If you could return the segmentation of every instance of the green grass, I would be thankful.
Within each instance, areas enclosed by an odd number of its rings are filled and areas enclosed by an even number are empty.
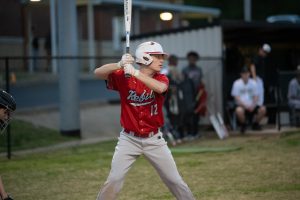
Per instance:
[[[213,137],[184,144],[177,148],[188,149],[218,149],[219,151],[179,151],[173,153],[176,163],[181,174],[195,195],[196,199],[215,200],[293,200],[300,199],[300,133],[296,133],[283,136],[259,136],[231,137],[223,141]],[[96,144],[70,148],[41,154],[34,154],[23,156],[13,156],[12,160],[8,160],[4,157],[0,157],[0,171],[7,191],[13,194],[14,198],[24,200],[39,199],[48,200],[52,199],[61,200],[68,200],[95,199],[100,186],[104,183],[110,168],[110,164],[116,141],[109,141]],[[148,161],[141,156],[127,175],[124,186],[119,196],[118,200],[165,200],[174,199]],[[240,147],[232,151],[226,151],[235,147]]]
[[[19,120],[13,120],[11,124],[11,146],[13,151],[33,148],[40,147],[48,146],[56,144],[63,142],[74,140],[79,138],[62,136],[58,131],[42,127],[36,127],[29,123],[24,122]],[[8,135],[4,134],[0,136],[0,152],[4,152],[6,151],[7,143],[7,136]]]

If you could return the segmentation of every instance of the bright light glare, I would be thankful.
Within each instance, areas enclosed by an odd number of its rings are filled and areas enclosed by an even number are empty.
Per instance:
[[[32,2],[38,2],[42,0],[40,0],[29,0]]]
[[[160,19],[164,21],[167,21],[172,20],[173,16],[172,13],[168,12],[164,12],[160,14]]]

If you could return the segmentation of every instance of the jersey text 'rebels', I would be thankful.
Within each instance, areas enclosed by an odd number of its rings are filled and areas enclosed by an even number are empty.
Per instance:
[[[127,98],[127,99],[135,102],[137,103],[130,103],[131,105],[136,106],[140,106],[149,104],[154,101],[155,95],[154,96],[152,89],[150,93],[146,93],[146,90],[144,90],[144,92],[140,95],[141,96],[137,95],[136,91],[132,90],[129,90],[129,94]],[[151,99],[151,101],[146,101],[150,99]]]

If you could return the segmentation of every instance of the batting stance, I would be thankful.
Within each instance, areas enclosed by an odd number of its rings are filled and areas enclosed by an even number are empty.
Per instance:
[[[1,89],[0,90],[0,133],[2,133],[7,126],[10,120],[11,113],[16,109],[16,104],[14,98],[8,93]],[[0,199],[7,200],[13,200],[7,193],[4,188],[4,186],[2,182],[1,175],[0,178]]]
[[[193,194],[178,172],[175,162],[165,140],[163,138],[160,129],[164,122],[162,108],[164,100],[164,96],[168,88],[169,81],[165,75],[159,73],[163,66],[163,62],[167,57],[160,44],[151,41],[140,44],[137,48],[135,54],[136,58],[136,62],[140,67],[138,70],[133,67],[134,58],[129,54],[124,54],[120,62],[116,63],[106,64],[96,69],[95,73],[98,78],[106,80],[108,89],[119,91],[121,102],[121,124],[123,128],[118,139],[118,142],[112,159],[111,170],[107,179],[98,195],[97,200],[115,200],[122,187],[125,176],[138,157],[143,154],[146,158],[156,170],[173,195],[179,200],[194,200]],[[129,78],[125,74],[130,75]]]

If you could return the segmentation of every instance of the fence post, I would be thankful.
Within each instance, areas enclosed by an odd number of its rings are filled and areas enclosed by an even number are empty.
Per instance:
[[[9,57],[5,57],[5,69],[6,73],[5,78],[6,76],[6,90],[9,94],[10,90],[9,80],[10,81],[9,73],[10,75],[9,70]],[[11,157],[11,139],[10,130],[10,126],[9,123],[6,130],[7,140],[7,158],[10,159]]]

